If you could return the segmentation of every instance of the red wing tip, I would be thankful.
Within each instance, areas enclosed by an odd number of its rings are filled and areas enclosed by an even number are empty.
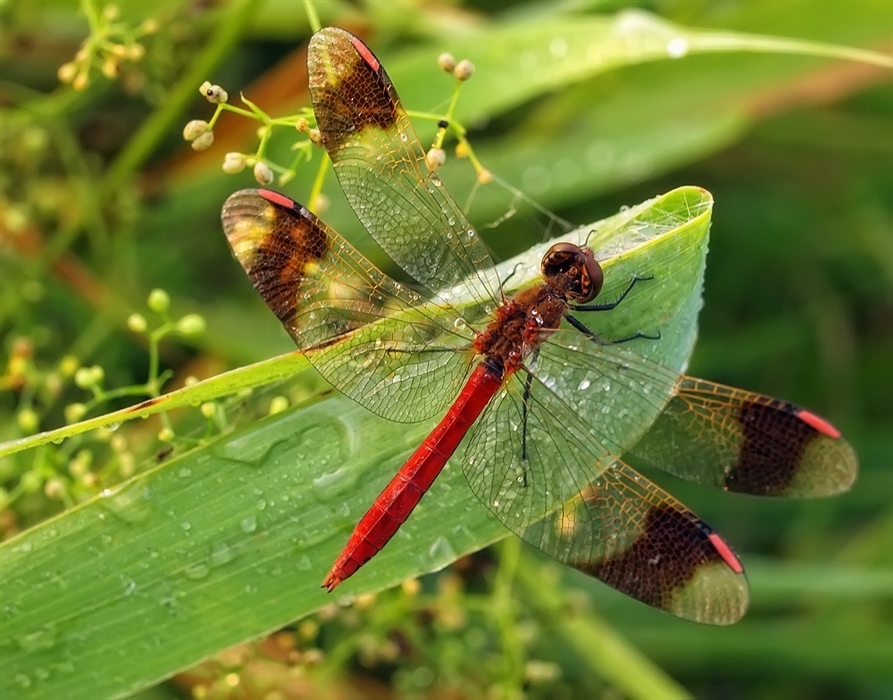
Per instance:
[[[258,188],[257,191],[258,195],[270,202],[281,206],[288,209],[294,209],[296,203],[289,197],[278,192],[263,188]]]
[[[373,71],[374,72],[378,72],[380,67],[380,63],[370,50],[361,40],[354,36],[351,36],[351,42],[356,50]]]
[[[801,420],[819,432],[833,439],[839,439],[842,433],[834,426],[830,422],[814,413],[805,409],[800,409],[796,412],[796,416]]]
[[[715,532],[711,532],[708,536],[708,538],[727,565],[732,569],[734,573],[739,574],[743,573],[744,569],[742,564],[729,545]]]

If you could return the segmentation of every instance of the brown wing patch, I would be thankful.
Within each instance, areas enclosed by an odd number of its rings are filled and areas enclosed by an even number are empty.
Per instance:
[[[288,198],[267,189],[247,190],[248,196],[241,196],[237,193],[228,199],[223,211],[224,227],[234,253],[244,268],[259,294],[283,324],[289,326],[294,319],[298,300],[310,266],[319,263],[330,250],[326,233],[304,209]]]
[[[324,145],[330,150],[337,149],[340,141],[354,133],[370,127],[387,130],[395,126],[400,108],[399,100],[389,77],[371,51],[357,37],[351,37],[350,41],[336,40],[325,34],[318,34],[313,38],[317,60],[311,64],[310,84],[314,91],[314,108],[318,115],[325,114],[326,118],[318,121]]]
[[[831,495],[849,490],[858,473],[858,461],[852,448],[828,421],[789,402],[691,377],[682,377],[677,384],[675,395],[670,399],[650,430],[632,451],[656,467],[682,478],[737,492],[763,496],[808,498]]]
[[[697,600],[693,608],[707,621],[720,624],[734,622],[745,612],[742,606],[735,604],[726,609],[718,605],[721,615],[710,606],[711,596],[699,594],[697,590],[703,579],[720,574],[737,576],[743,574],[743,567],[728,545],[706,524],[685,508],[670,501],[651,505],[640,524],[642,531],[624,550],[600,560],[569,562],[573,567],[648,605],[678,614],[691,605],[689,598]],[[597,492],[588,496],[593,499],[590,507],[599,507]]]
[[[738,416],[743,436],[737,464],[727,472],[725,487],[733,491],[762,495],[784,494],[796,473],[809,442],[820,436],[816,430],[801,420],[781,402],[774,401],[770,404],[748,402],[741,405]]]

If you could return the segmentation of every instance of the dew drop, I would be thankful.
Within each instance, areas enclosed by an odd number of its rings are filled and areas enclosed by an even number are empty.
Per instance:
[[[178,478],[183,479],[190,477],[192,473],[191,469],[187,467],[182,467],[178,472]]]
[[[137,480],[116,489],[106,489],[100,495],[99,506],[119,520],[129,524],[134,524],[143,522],[151,515],[153,508],[151,489],[141,481]]]
[[[352,471],[345,467],[342,467],[334,471],[325,473],[316,478],[312,479],[312,488],[315,495],[320,501],[331,501],[336,497],[349,490],[356,482],[358,476],[357,472]]]
[[[257,527],[257,517],[252,515],[245,518],[241,520],[240,525],[243,532],[247,534],[250,534],[256,531]]]
[[[193,580],[199,580],[208,576],[210,569],[208,565],[203,561],[199,562],[196,562],[187,566],[183,571],[186,578]]]
[[[64,660],[66,661],[59,662],[52,665],[55,670],[66,674],[74,672],[75,668],[74,664],[68,660]]]
[[[15,639],[22,651],[29,653],[52,648],[55,644],[56,640],[56,634],[54,625],[45,625],[45,626],[33,632],[22,635]]]
[[[132,596],[136,592],[137,586],[136,582],[132,579],[123,575],[120,575],[119,579],[122,585],[124,595],[127,597]]]
[[[235,549],[231,546],[225,543],[217,543],[212,546],[210,556],[210,562],[211,566],[221,566],[233,560],[236,555]]]
[[[296,569],[304,571],[308,570],[312,567],[312,563],[309,557],[302,555],[296,563]]]
[[[445,537],[441,536],[436,539],[424,554],[423,565],[427,568],[433,568],[437,569],[445,567],[457,558],[457,556],[450,542]]]

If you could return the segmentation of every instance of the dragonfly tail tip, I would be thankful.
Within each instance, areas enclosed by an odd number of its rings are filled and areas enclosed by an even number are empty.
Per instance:
[[[333,573],[330,573],[322,584],[321,587],[326,589],[327,592],[332,592],[341,582],[343,580]]]

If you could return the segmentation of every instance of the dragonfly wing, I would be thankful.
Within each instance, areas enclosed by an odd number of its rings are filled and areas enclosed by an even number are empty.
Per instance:
[[[530,369],[544,389],[580,417],[603,449],[619,456],[623,454],[646,433],[673,393],[680,373],[643,358],[639,351],[649,351],[654,344],[662,341],[643,338],[620,344],[600,344],[588,339],[575,329],[561,328],[550,335],[547,343],[543,344]]]
[[[322,142],[331,157],[338,180],[354,212],[377,243],[404,270],[431,293],[438,293],[441,300],[448,302],[453,289],[464,283],[473,300],[501,300],[500,284],[489,253],[460,208],[426,164],[425,153],[389,77],[374,55],[361,41],[344,30],[329,27],[317,32],[311,40],[308,53],[310,90]],[[474,321],[470,311],[463,311],[467,320]]]
[[[464,471],[472,490],[502,522],[522,538],[562,562],[599,579],[631,597],[684,618],[717,624],[728,624],[740,618],[747,606],[747,589],[741,565],[728,546],[707,525],[660,488],[618,461],[618,452],[607,448],[575,408],[537,378],[532,378],[528,393],[523,374],[510,379],[475,425],[465,454]]]
[[[467,375],[472,358],[469,332],[443,309],[424,304],[424,298],[378,270],[346,240],[295,201],[271,190],[249,189],[236,192],[227,199],[222,210],[222,224],[232,250],[259,293],[312,364],[333,386],[375,413],[396,421],[418,421],[438,413],[452,400]]]
[[[527,528],[521,535],[524,539],[585,574],[595,577],[635,599],[683,618],[704,623],[724,625],[736,622],[745,614],[749,599],[747,584],[742,565],[730,547],[702,520],[658,486],[618,460],[595,478],[582,492],[548,517]]]
[[[684,479],[733,491],[757,495],[806,498],[828,496],[848,490],[857,477],[858,463],[854,450],[827,421],[796,405],[762,395],[686,376],[679,379],[673,395],[652,427],[631,452],[653,465]]]

